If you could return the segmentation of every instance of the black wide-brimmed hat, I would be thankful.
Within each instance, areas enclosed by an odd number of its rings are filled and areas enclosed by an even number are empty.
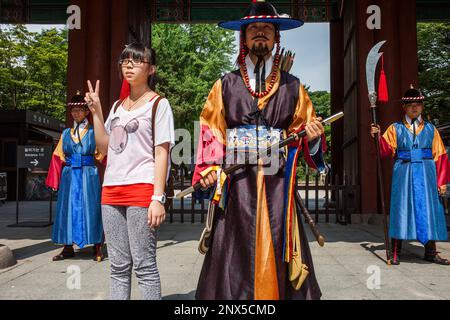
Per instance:
[[[76,108],[74,107],[89,109],[87,104],[84,98],[85,97],[81,95],[80,91],[76,91],[78,92],[72,97],[70,102],[66,105],[70,108],[68,109]]]
[[[285,14],[280,15],[272,4],[263,0],[253,0],[252,4],[249,7],[246,11],[244,17],[239,20],[220,22],[219,26],[223,28],[235,31],[240,31],[243,26],[258,22],[271,23],[278,26],[280,31],[284,31],[294,29],[302,26],[304,23],[302,20],[292,19],[289,15]]]
[[[402,99],[402,102],[405,104],[417,102],[422,103],[425,99],[425,97],[420,90],[415,88],[411,85],[410,89],[407,90],[404,95]]]

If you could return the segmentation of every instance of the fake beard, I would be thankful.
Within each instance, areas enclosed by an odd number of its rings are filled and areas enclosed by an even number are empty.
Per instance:
[[[254,44],[250,51],[253,55],[260,57],[264,57],[270,53],[271,51],[266,44],[262,44],[258,45]]]

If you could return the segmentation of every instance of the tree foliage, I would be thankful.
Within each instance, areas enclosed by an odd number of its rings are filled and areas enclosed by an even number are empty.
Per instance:
[[[331,110],[330,101],[331,97],[329,92],[325,91],[311,91],[313,92],[309,92],[309,94],[317,115],[322,117],[323,118],[329,117],[331,114],[330,115]]]
[[[317,115],[318,116],[324,119],[331,116],[331,94],[326,91],[314,91],[309,93],[312,102]],[[328,150],[330,149],[331,141],[331,126],[325,126],[325,132],[327,143]],[[330,155],[328,151],[326,156],[326,160],[329,160]]]
[[[418,23],[418,47],[419,69],[419,77],[420,85],[424,92],[427,98],[425,106],[425,116],[429,115],[432,120],[438,119],[439,124],[450,123],[450,23]]]
[[[0,108],[5,109],[25,109],[38,111],[57,118],[65,121],[65,105],[66,97],[68,42],[67,30],[50,29],[37,33],[28,31],[24,25],[16,25],[9,28],[0,29],[0,72]]]

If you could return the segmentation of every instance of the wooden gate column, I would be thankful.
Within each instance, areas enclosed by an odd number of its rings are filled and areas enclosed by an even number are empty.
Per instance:
[[[384,131],[390,123],[401,120],[403,113],[400,100],[405,90],[412,84],[417,85],[418,77],[416,6],[416,0],[382,1],[365,0],[351,1],[346,0],[344,4],[343,12],[344,30],[344,106],[346,113],[344,136],[344,172],[356,174],[360,189],[360,212],[365,215],[373,215],[381,212],[379,205],[379,196],[377,190],[376,153],[373,141],[369,134],[371,119],[367,94],[368,93],[365,70],[366,58],[371,48],[380,41],[387,39],[387,43],[380,49],[384,53],[385,71],[387,76],[390,99],[389,103],[379,106],[379,122]],[[367,25],[367,21],[370,15],[366,11],[370,5],[378,5],[381,10],[381,29],[370,30]],[[385,160],[383,167],[384,181],[387,201],[389,199],[392,173],[392,164]]]
[[[142,42],[149,47],[151,41],[150,18],[150,1],[144,0],[97,0],[93,1],[81,0],[72,0],[71,4],[79,6],[81,10],[81,29],[70,30],[69,35],[68,78],[67,93],[68,99],[79,90],[83,93],[87,91],[86,80],[101,80],[101,98],[104,116],[108,116],[112,103],[117,100],[120,92],[121,81],[117,63],[120,54],[126,44],[133,42]],[[67,114],[67,123],[71,124],[70,114]]]
[[[341,111],[344,111],[344,55],[343,24],[343,20],[334,20],[330,22],[330,42],[331,88],[331,115]],[[338,176],[340,181],[342,181],[343,175],[343,159],[342,146],[344,142],[343,138],[344,130],[344,120],[333,123],[331,130],[331,149],[332,161],[331,159],[332,174],[331,178],[334,184],[336,183],[335,179],[336,175]]]

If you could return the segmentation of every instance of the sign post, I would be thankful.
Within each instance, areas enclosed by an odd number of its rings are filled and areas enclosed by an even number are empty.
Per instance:
[[[52,194],[50,200],[50,216],[48,222],[25,222],[19,223],[19,169],[48,169],[50,164],[52,154],[52,150],[51,146],[39,145],[24,145],[22,146],[17,146],[16,190],[16,224],[10,225],[8,227],[25,227],[38,228],[47,227],[53,224],[52,221]]]

